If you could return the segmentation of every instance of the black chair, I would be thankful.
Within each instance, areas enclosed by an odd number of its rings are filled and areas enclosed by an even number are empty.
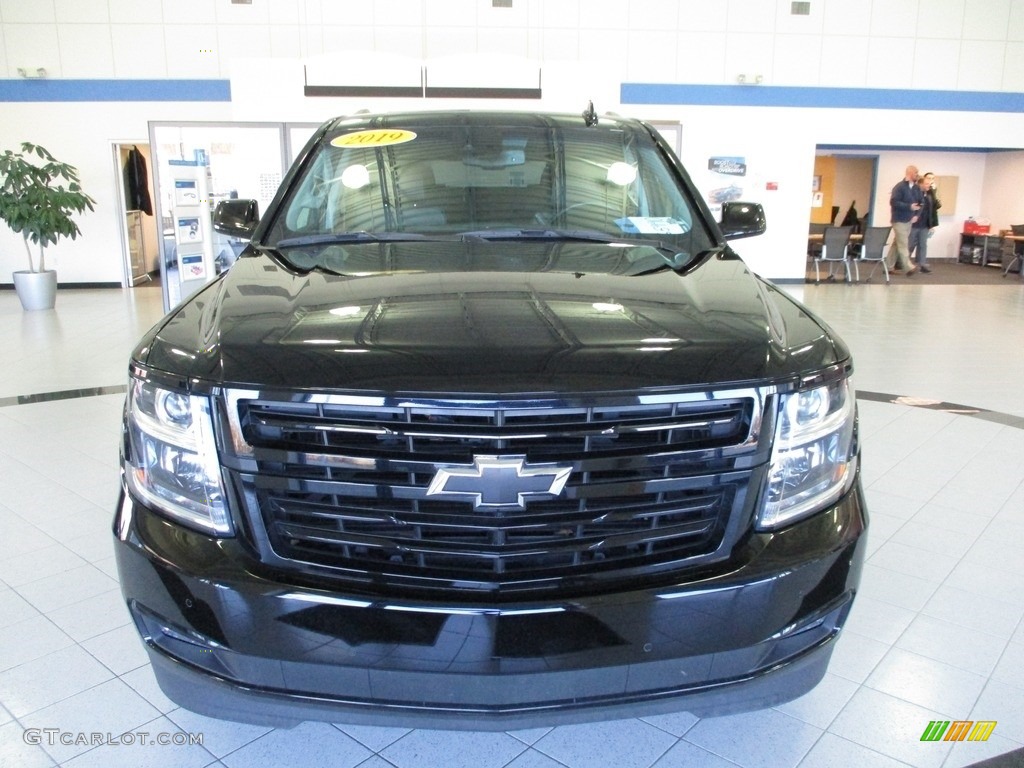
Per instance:
[[[814,259],[815,269],[815,282],[820,283],[819,262],[825,262],[829,264],[828,280],[834,279],[832,270],[836,264],[842,263],[845,270],[846,282],[851,282],[851,261],[848,252],[853,226],[839,227],[833,227],[826,228],[824,235],[822,253]]]
[[[862,241],[858,246],[857,258],[860,262],[873,263],[872,270],[864,282],[870,282],[872,276],[879,265],[883,267],[886,284],[890,283],[889,271],[885,258],[885,248],[892,230],[891,226],[865,227]],[[859,267],[856,274],[859,282]]]
[[[822,223],[810,223],[808,232],[809,236],[808,245],[808,257],[812,259],[819,258],[823,247],[823,239],[824,231],[831,225]],[[812,241],[811,237],[815,237]]]
[[[1013,244],[1012,257],[1007,263],[1003,273],[1003,277],[1013,270],[1016,264],[1024,279],[1024,241],[1020,241]],[[1011,232],[1014,237],[1024,237],[1024,224],[1020,225],[1011,225]]]

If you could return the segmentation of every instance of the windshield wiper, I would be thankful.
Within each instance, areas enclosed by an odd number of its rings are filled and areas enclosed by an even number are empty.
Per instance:
[[[432,238],[418,233],[398,232],[383,232],[354,231],[338,233],[322,233],[314,235],[282,239],[272,246],[278,249],[284,249],[297,247],[353,243],[376,242],[393,242],[427,240]]]
[[[615,246],[644,247],[655,249],[666,261],[667,265],[675,269],[689,261],[690,254],[661,240],[618,237],[591,230],[566,230],[546,228],[542,229],[502,229],[471,231],[459,233],[458,238],[493,241],[532,240],[552,240],[572,242],[590,242]]]
[[[619,238],[612,237],[604,233],[587,230],[566,230],[546,228],[531,229],[521,228],[507,228],[470,231],[458,233],[457,237],[464,240],[486,240],[490,241],[513,240],[553,240],[591,242],[610,244],[622,242],[634,243],[638,241],[625,241]]]
[[[654,267],[630,273],[631,278],[646,275],[670,269],[679,273],[687,267],[708,255],[713,253],[722,251],[723,247],[718,247],[701,252],[695,255],[690,254],[686,252],[678,252],[671,256],[664,252],[659,251],[659,255],[664,259],[664,264],[659,264]]]
[[[617,236],[593,230],[572,230],[545,228],[539,229],[522,229],[510,228],[461,232],[456,236],[465,239],[498,240],[553,240],[591,242],[613,245],[630,246],[646,246],[669,252],[675,253],[678,249],[661,240]]]

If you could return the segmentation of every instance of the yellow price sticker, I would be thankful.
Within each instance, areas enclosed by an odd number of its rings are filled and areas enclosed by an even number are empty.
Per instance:
[[[389,146],[407,142],[416,138],[416,132],[400,129],[375,129],[354,132],[335,137],[331,142],[332,146],[351,148],[371,148]]]

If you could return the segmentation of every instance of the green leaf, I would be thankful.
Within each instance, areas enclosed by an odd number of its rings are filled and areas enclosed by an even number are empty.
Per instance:
[[[70,216],[94,209],[95,201],[81,189],[77,169],[66,163],[59,162],[44,147],[23,141],[20,152],[5,150],[0,156],[0,219],[26,239],[43,247],[57,243],[61,237],[76,238],[81,231]],[[60,178],[69,182],[66,187],[57,182]],[[34,158],[44,161],[40,165]]]

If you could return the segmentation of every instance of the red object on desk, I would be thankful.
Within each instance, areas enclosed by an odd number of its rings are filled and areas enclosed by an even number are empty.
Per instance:
[[[989,234],[990,230],[990,224],[981,224],[971,219],[969,219],[964,222],[963,229],[963,234],[975,235],[978,234]]]

